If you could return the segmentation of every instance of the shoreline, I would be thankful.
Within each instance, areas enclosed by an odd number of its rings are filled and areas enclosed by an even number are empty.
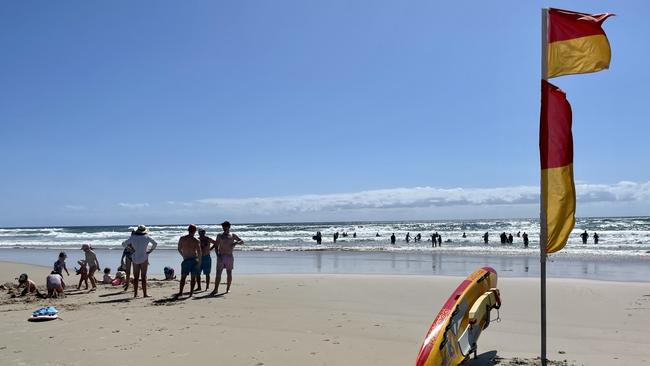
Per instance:
[[[384,251],[370,252],[340,251],[235,251],[235,274],[356,274],[450,276],[463,276],[480,266],[492,266],[503,277],[539,278],[539,255],[513,256],[435,252],[388,252]],[[650,282],[650,260],[646,258],[595,257],[583,258],[552,256],[547,264],[548,278],[567,278],[627,282]],[[0,261],[38,265],[50,267],[58,257],[59,249],[1,249],[0,254]],[[171,266],[179,274],[180,258],[176,250],[155,250],[150,256],[150,275],[162,274],[164,266]],[[122,251],[109,249],[95,249],[102,268],[108,266],[113,274],[119,264]],[[67,264],[70,271],[76,266],[76,261],[83,258],[81,251],[76,249],[67,251],[68,257]],[[215,256],[213,252],[213,273],[216,265]]]

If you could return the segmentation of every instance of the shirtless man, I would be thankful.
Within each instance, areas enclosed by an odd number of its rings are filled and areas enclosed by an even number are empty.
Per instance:
[[[205,276],[206,284],[206,292],[209,288],[210,280],[210,275],[212,262],[210,254],[211,250],[216,246],[216,241],[205,235],[207,233],[203,228],[198,230],[199,235],[199,239],[201,252],[201,264],[200,268]],[[197,291],[201,291],[201,287],[200,274],[197,283]]]
[[[220,283],[222,271],[225,268],[227,272],[227,286],[226,293],[229,292],[232,281],[232,272],[234,265],[233,248],[238,244],[243,245],[244,241],[240,239],[237,235],[230,233],[230,223],[226,221],[221,224],[224,233],[218,235],[216,240],[217,254],[217,271],[215,283],[215,287],[211,294],[214,295],[218,293],[218,288]]]
[[[200,279],[200,255],[201,251],[200,247],[200,243],[198,239],[194,237],[197,230],[195,225],[192,224],[188,226],[188,235],[181,237],[178,243],[178,250],[183,258],[181,266],[181,271],[180,286],[179,293],[175,296],[178,297],[182,295],[187,275],[191,274],[190,289],[190,298],[193,294],[196,281]]]

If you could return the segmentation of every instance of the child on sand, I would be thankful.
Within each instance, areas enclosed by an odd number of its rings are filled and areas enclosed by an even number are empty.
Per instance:
[[[124,271],[117,270],[115,278],[112,280],[111,284],[114,286],[119,286],[124,284],[126,277],[126,275]]]
[[[53,267],[53,271],[58,273],[62,275],[64,270],[69,277],[69,273],[67,269],[65,261],[67,257],[66,253],[64,252],[60,252],[58,259],[54,264]]]
[[[85,282],[85,287],[86,291],[89,288],[88,283],[88,271],[85,260],[80,260],[77,262],[80,266],[79,270],[75,268],[76,270],[77,275],[80,275],[80,278],[79,283],[77,289],[80,289],[82,282]]]
[[[48,293],[47,297],[58,297],[59,295],[63,296],[64,292],[65,286],[62,275],[54,271],[53,270],[49,276],[48,274],[47,281],[47,289]]]
[[[103,272],[104,273],[103,277],[102,284],[111,284],[113,280],[110,275],[111,269],[108,267],[106,267]]]
[[[41,295],[38,290],[35,283],[32,280],[28,279],[28,274],[24,273],[20,275],[18,280],[19,282],[17,289],[24,287],[24,289],[21,293],[20,296],[24,296],[28,293],[33,294],[31,293],[35,294],[40,297]]]

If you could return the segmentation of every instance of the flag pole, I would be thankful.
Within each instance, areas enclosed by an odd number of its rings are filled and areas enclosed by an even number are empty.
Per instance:
[[[546,331],[546,251],[547,237],[546,212],[544,204],[544,197],[543,186],[540,175],[540,266],[540,294],[541,300],[540,304],[541,308],[541,366],[547,366]],[[541,14],[542,25],[541,54],[541,80],[547,80],[547,66],[548,59],[547,55],[548,33],[548,9],[543,8]],[[545,108],[542,104],[541,108]]]

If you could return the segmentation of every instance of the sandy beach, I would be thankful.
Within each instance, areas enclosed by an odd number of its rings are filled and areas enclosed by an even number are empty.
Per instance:
[[[4,290],[0,298],[0,365],[141,365],[145,364],[174,365],[185,362],[236,365],[412,365],[430,323],[445,299],[463,278],[440,276],[421,276],[285,274],[236,275],[231,293],[209,298],[205,292],[173,302],[170,297],[177,289],[178,283],[152,280],[150,286],[151,299],[132,299],[132,295],[110,286],[102,286],[95,292],[70,290],[64,299],[13,298]],[[577,365],[633,365],[650,364],[650,351],[647,347],[650,323],[650,284],[561,279],[550,279],[548,283],[549,299],[549,358]],[[499,282],[504,304],[500,312],[501,321],[490,325],[479,341],[479,359],[468,365],[515,364],[533,363],[539,351],[538,281],[528,278],[501,278]],[[20,272],[27,272],[41,286],[49,268],[3,262],[0,266],[0,282],[11,282]],[[58,307],[62,319],[44,323],[31,323],[26,321],[32,310],[50,303]],[[76,284],[78,276],[65,277],[69,285]]]

